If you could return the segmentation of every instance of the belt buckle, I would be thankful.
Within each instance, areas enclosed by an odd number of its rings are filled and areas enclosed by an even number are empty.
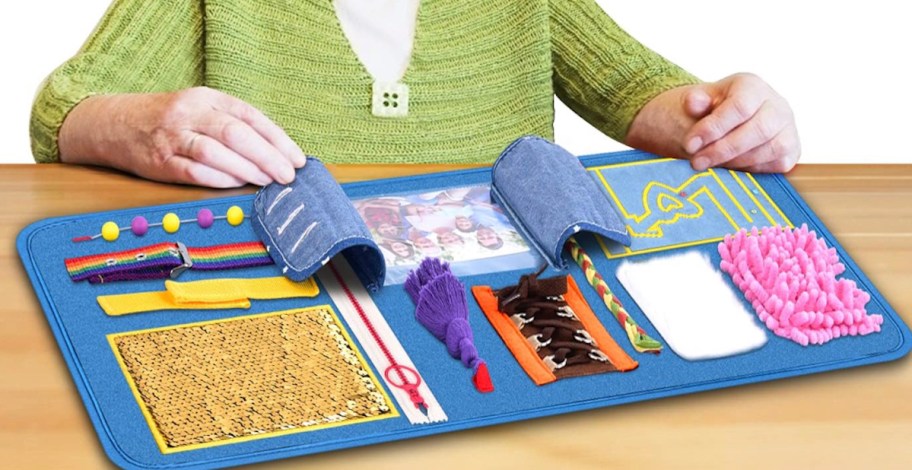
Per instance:
[[[177,247],[178,255],[182,264],[178,266],[173,268],[170,272],[170,278],[175,279],[181,274],[186,271],[192,268],[193,263],[186,246],[182,242],[177,242]]]

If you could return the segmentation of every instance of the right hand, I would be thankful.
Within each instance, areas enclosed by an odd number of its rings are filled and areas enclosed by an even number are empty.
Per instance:
[[[72,110],[61,128],[59,142],[61,161],[111,166],[153,180],[222,188],[242,186],[246,184],[265,185],[274,181],[284,184],[294,181],[295,169],[305,166],[306,156],[282,129],[252,105],[214,89],[198,87],[174,92],[142,94],[100,95],[86,99]]]

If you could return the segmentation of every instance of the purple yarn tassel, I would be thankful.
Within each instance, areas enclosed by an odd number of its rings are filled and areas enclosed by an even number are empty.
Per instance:
[[[484,362],[479,356],[473,340],[473,333],[468,322],[468,307],[464,287],[457,277],[450,272],[449,265],[435,258],[425,258],[417,269],[410,272],[404,287],[416,305],[416,319],[439,340],[446,344],[449,354],[476,372]]]

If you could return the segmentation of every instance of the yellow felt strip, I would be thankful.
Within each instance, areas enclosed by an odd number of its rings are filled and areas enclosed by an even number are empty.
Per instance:
[[[248,298],[236,299],[232,301],[210,302],[192,302],[176,303],[170,293],[166,291],[157,291],[115,295],[101,296],[97,298],[98,303],[107,315],[115,316],[161,310],[184,309],[211,309],[250,308],[250,302]]]
[[[114,316],[160,310],[182,310],[250,308],[250,299],[273,299],[303,297],[315,297],[320,291],[313,279],[298,283],[283,277],[253,279],[216,279],[181,283],[172,281],[165,281],[166,291],[147,292],[102,296],[97,297],[97,301],[107,315]]]
[[[166,289],[173,297],[175,302],[180,303],[211,302],[219,302],[242,298],[261,300],[300,297],[313,297],[320,293],[315,282],[310,278],[302,282],[296,282],[284,277],[269,277],[267,278],[239,279],[215,279],[181,283],[169,280],[165,282]]]
[[[534,349],[508,315],[499,311],[497,296],[489,286],[474,286],[470,289],[483,312],[528,376],[539,386],[556,381],[557,377],[549,367],[545,365]]]

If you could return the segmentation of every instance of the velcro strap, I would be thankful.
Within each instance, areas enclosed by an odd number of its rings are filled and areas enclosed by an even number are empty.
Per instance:
[[[319,288],[311,277],[302,282],[296,282],[284,277],[270,277],[253,279],[217,279],[187,282],[165,281],[165,291],[146,292],[101,296],[97,297],[97,301],[107,315],[115,316],[161,310],[185,310],[250,308],[250,300],[259,300],[306,297],[314,297],[319,294]]]

